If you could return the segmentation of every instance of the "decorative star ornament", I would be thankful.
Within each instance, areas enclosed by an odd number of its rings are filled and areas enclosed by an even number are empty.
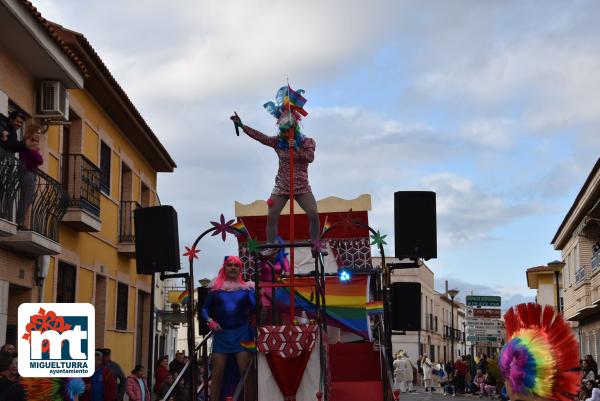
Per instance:
[[[231,227],[234,223],[234,218],[226,222],[223,213],[220,217],[220,222],[216,222],[212,221],[210,223],[216,228],[211,235],[214,236],[221,234],[223,242],[225,241],[227,232],[236,235],[236,231]]]
[[[259,252],[258,243],[259,242],[254,239],[250,238],[246,243],[246,248],[249,253],[253,253],[256,254]]]
[[[370,236],[372,240],[371,245],[376,245],[380,247],[380,246],[387,245],[386,241],[385,243],[385,237],[386,239],[387,235],[383,235],[383,237],[378,230],[376,233]]]
[[[200,251],[200,249],[196,249],[195,245],[191,248],[185,246],[186,251],[183,255],[183,256],[187,256],[189,261],[191,262],[194,259],[198,259],[198,257],[197,255]]]

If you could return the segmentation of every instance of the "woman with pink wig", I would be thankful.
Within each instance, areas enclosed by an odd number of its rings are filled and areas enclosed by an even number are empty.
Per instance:
[[[210,400],[220,400],[222,383],[227,361],[229,355],[234,354],[241,375],[243,375],[249,363],[250,355],[246,350],[254,343],[254,336],[250,326],[250,316],[255,310],[256,302],[253,283],[243,281],[241,273],[242,263],[238,256],[226,256],[216,279],[212,284],[201,311],[202,316],[213,333],[212,354],[212,375],[210,391]]]

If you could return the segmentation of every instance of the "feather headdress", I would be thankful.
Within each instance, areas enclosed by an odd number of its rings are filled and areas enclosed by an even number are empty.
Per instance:
[[[550,305],[542,308],[538,303],[521,304],[509,309],[504,316],[507,334],[507,342],[501,351],[499,360],[500,370],[505,380],[510,386],[514,399],[519,399],[518,394],[522,394],[526,398],[531,396],[564,401],[570,401],[577,392],[580,384],[578,342],[570,327],[558,313]]]

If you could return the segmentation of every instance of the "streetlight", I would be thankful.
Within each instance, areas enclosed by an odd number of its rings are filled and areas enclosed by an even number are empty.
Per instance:
[[[466,355],[466,322],[463,320],[462,324],[463,328],[463,343],[464,347],[463,356]]]
[[[451,307],[451,372],[453,372],[454,362],[454,319],[453,315],[454,303],[454,299],[460,291],[456,289],[452,289],[447,291],[448,296],[450,296],[452,304]]]

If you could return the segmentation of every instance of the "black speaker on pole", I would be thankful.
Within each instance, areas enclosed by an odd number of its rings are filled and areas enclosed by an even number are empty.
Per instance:
[[[136,256],[137,274],[150,274],[169,271],[174,272],[179,271],[180,265],[177,214],[175,210],[172,206],[163,206],[146,207],[134,209],[135,236]]]
[[[425,191],[400,191],[394,193],[394,212],[395,234],[395,256],[400,259],[406,258],[415,259],[421,258],[426,260],[437,257],[436,203],[436,196],[435,192]]]
[[[391,284],[391,299],[392,303],[391,314],[391,329],[397,331],[416,331],[421,330],[421,284],[417,282],[396,282]]]

